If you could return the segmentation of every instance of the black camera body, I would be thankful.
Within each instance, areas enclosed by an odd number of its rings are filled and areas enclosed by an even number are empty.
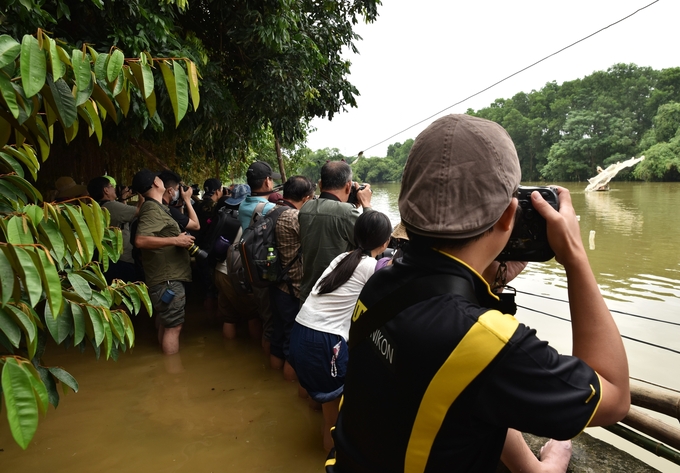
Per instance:
[[[356,182],[352,182],[352,187],[351,187],[349,196],[347,202],[355,206],[356,206],[358,197],[357,196],[358,191],[362,190],[366,188],[366,185],[364,184],[357,186],[355,186]]]
[[[531,199],[532,191],[538,191],[541,195],[555,210],[559,210],[559,201],[556,189],[552,187],[540,187],[520,186],[517,192],[518,208],[512,233],[508,243],[496,259],[500,261],[524,261],[543,262],[552,259],[555,255],[548,242],[546,220],[534,209]]]

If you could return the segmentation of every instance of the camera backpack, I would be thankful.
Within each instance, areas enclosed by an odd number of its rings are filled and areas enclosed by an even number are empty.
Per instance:
[[[293,264],[300,257],[300,251],[286,266],[282,266],[276,244],[276,223],[281,214],[289,208],[282,206],[276,207],[266,214],[262,214],[266,203],[261,203],[256,207],[249,227],[244,230],[239,241],[230,247],[232,263],[229,267],[230,256],[227,257],[228,272],[233,281],[234,276],[238,278],[241,288],[246,286],[262,288],[277,284],[283,281],[288,281],[287,274]],[[239,261],[234,254],[237,250],[240,256]],[[236,267],[238,262],[242,268]],[[236,272],[232,273],[232,266]]]
[[[239,219],[238,221],[239,210],[226,207],[221,207],[216,213],[214,217],[210,219],[204,234],[203,243],[199,246],[208,253],[208,258],[214,262],[223,262],[227,254],[220,254],[216,247],[217,240],[222,237],[233,243],[238,240],[241,227]]]

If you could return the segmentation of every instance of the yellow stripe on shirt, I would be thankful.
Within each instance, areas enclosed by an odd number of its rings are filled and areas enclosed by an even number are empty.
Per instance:
[[[405,458],[405,473],[421,473],[425,470],[432,446],[447,413],[450,407],[464,389],[483,371],[502,349],[515,332],[519,324],[515,317],[492,310],[481,315],[432,379],[423,397],[411,432]]]

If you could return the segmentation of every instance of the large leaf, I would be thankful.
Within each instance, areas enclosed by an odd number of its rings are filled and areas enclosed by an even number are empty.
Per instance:
[[[0,330],[5,334],[7,338],[15,348],[18,348],[21,338],[21,330],[10,315],[0,308]]]
[[[106,67],[106,76],[107,82],[112,83],[118,78],[121,71],[124,60],[124,55],[122,51],[116,48],[111,54],[108,60]]]
[[[43,282],[43,286],[49,306],[53,314],[59,313],[62,309],[63,301],[62,294],[61,281],[54,264],[54,262],[46,251],[42,249],[37,249],[36,252],[40,264],[39,268]]]
[[[187,82],[186,74],[179,63],[173,61],[173,70],[171,70],[166,61],[160,61],[159,63],[171,103],[175,118],[176,128],[180,121],[184,116],[188,107]]]
[[[151,68],[148,64],[142,64],[138,62],[133,62],[129,65],[137,84],[145,100],[149,97],[154,90],[154,80]]]
[[[87,306],[87,312],[93,328],[94,334],[94,339],[96,346],[100,346],[105,337],[104,322],[102,314],[97,308],[91,306]]]
[[[0,92],[8,108],[14,117],[18,119],[20,112],[19,106],[17,102],[16,93],[14,88],[11,83],[10,79],[4,72],[0,71]]]
[[[42,196],[38,190],[26,180],[18,176],[12,175],[7,176],[3,176],[3,179],[10,183],[24,193],[33,203],[37,203],[42,200]]]
[[[70,333],[73,328],[73,318],[71,312],[70,305],[65,303],[64,310],[56,317],[54,317],[47,304],[45,307],[45,324],[53,338],[58,344],[62,343]]]
[[[26,449],[37,429],[39,413],[38,405],[31,380],[32,374],[26,370],[13,358],[6,358],[2,371],[2,385],[7,411],[7,415],[12,436],[22,449]]]
[[[64,239],[69,249],[70,253],[74,255],[78,253],[82,253],[83,249],[79,246],[72,227],[62,213],[58,214],[60,232]]]
[[[76,88],[76,105],[80,106],[89,100],[92,94],[94,86],[95,81],[94,74],[89,70],[90,79],[91,79],[83,89]]]
[[[73,288],[75,292],[79,295],[86,301],[90,301],[92,298],[92,290],[89,284],[84,278],[79,275],[74,273],[70,273],[67,277]]]
[[[3,149],[6,152],[23,163],[32,175],[34,180],[37,180],[37,172],[40,168],[40,164],[37,159],[34,149],[28,146],[24,145],[22,148],[18,149],[8,146]]]
[[[44,243],[48,243],[57,260],[57,264],[61,266],[61,261],[63,258],[65,249],[63,236],[60,233],[58,224],[52,219],[46,219],[41,222],[38,228],[39,232],[43,235],[47,241]]]
[[[133,313],[138,314],[141,308],[141,301],[140,296],[136,289],[135,289],[134,285],[129,285],[124,288],[126,292],[129,296],[133,306]]]
[[[74,345],[80,344],[83,339],[85,332],[85,320],[82,308],[78,305],[73,303],[69,303],[73,319],[74,335],[73,334],[74,339],[73,341]]]
[[[10,300],[14,287],[14,273],[11,264],[4,251],[0,250],[0,290],[2,291],[0,296],[1,305],[3,306]]]
[[[84,106],[88,113],[92,121],[92,124],[100,146],[101,145],[103,136],[103,132],[101,122],[99,115],[97,111],[97,106],[93,99],[89,99],[89,100],[85,102]]]
[[[105,256],[101,245],[103,238],[103,227],[100,219],[97,223],[94,213],[93,207],[80,200],[80,205],[83,216],[93,239],[93,243],[97,247],[101,259]]]
[[[17,215],[12,217],[11,217],[7,223],[7,230],[8,242],[17,245],[31,245],[35,243],[33,237],[33,236],[28,227],[28,221],[24,215]]]
[[[37,338],[36,335],[36,327],[34,322],[28,317],[24,311],[20,309],[13,305],[7,304],[4,309],[7,314],[9,314],[14,321],[23,331],[26,336],[27,342],[28,343]]]
[[[70,86],[61,78],[54,82],[48,79],[48,84],[53,97],[57,113],[64,128],[68,128],[72,127],[77,118],[76,101],[71,92]]]
[[[40,47],[38,40],[34,37],[30,35],[24,35],[22,41],[20,62],[22,85],[26,95],[29,98],[37,94],[41,89],[45,83],[46,75],[46,59],[45,54]]]
[[[110,99],[106,93],[103,89],[99,84],[95,83],[93,89],[92,93],[92,97],[106,112],[117,123],[117,113],[115,107]]]
[[[49,370],[53,375],[63,383],[69,387],[75,392],[78,392],[79,386],[75,378],[70,374],[61,368],[59,367],[50,367]]]
[[[8,35],[4,34],[0,36],[0,68],[4,68],[6,66],[13,63],[15,61],[21,50],[21,45],[13,38]]]
[[[200,102],[200,96],[198,86],[198,76],[195,63],[187,59],[186,62],[188,74],[189,87],[191,95],[193,106],[195,112],[197,110]]]
[[[57,46],[56,42],[52,39],[48,37],[49,43],[49,55],[51,66],[52,75],[53,79],[58,79],[64,76],[66,69],[65,64],[61,60],[59,52],[60,47]]]
[[[19,176],[24,177],[24,172],[23,168],[19,162],[9,154],[0,151],[0,166],[3,166],[6,170],[6,172],[16,172]]]
[[[29,248],[25,249],[20,247],[15,246],[14,248],[16,255],[20,262],[24,277],[25,290],[27,291],[31,306],[34,307],[40,300],[42,296],[42,283],[39,271],[28,252],[34,253],[33,248]]]
[[[94,243],[90,232],[85,221],[77,208],[71,205],[66,205],[65,208],[70,218],[70,220],[79,238],[80,245],[81,245],[87,262],[91,261],[92,257],[92,252],[94,247]]]
[[[76,86],[80,90],[84,90],[88,88],[92,79],[89,59],[87,55],[84,51],[77,49],[72,49],[71,60]]]

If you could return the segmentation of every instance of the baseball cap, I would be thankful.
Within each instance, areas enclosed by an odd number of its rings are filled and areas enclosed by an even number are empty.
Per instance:
[[[103,177],[107,179],[114,188],[117,186],[117,182],[116,181],[112,176],[108,175],[104,175]]]
[[[165,184],[171,181],[178,183],[182,182],[181,181],[181,177],[177,174],[174,172],[170,170],[164,170],[160,172],[159,171],[158,176],[164,183]]]
[[[251,194],[251,189],[249,185],[245,184],[236,184],[231,191],[231,196],[224,201],[230,205],[239,205],[247,196]]]
[[[216,178],[210,178],[205,181],[203,187],[204,191],[206,195],[210,196],[216,191],[222,188],[222,181]]]
[[[143,169],[134,175],[131,186],[132,191],[143,194],[149,190],[153,185],[155,178],[160,174],[151,171],[147,169]]]
[[[256,161],[250,165],[246,173],[247,178],[253,180],[263,179],[269,177],[276,180],[281,179],[281,175],[278,173],[274,173],[270,165],[263,161]]]
[[[399,208],[403,224],[413,233],[438,238],[465,238],[477,236],[492,227],[505,211],[520,183],[521,171],[515,147],[508,133],[495,122],[463,114],[453,114],[438,119],[418,135],[409,154],[403,174],[399,199]]]

